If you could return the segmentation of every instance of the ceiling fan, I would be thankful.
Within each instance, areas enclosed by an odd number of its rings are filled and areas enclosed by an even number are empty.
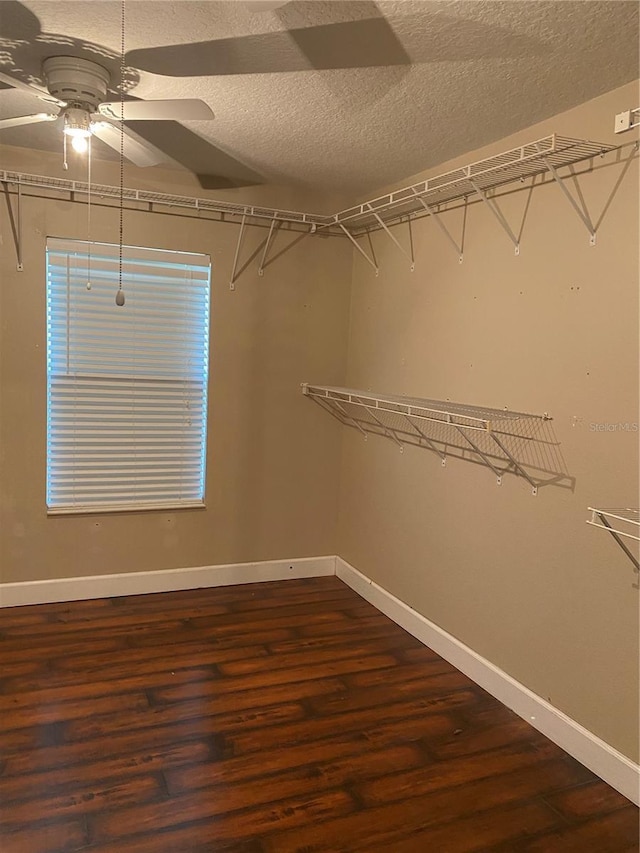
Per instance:
[[[320,0],[237,0],[251,12],[277,12],[284,29],[203,41],[133,49],[125,55],[130,89],[138,83],[140,71],[168,77],[197,77],[283,73],[383,67],[406,73],[413,64],[537,55],[544,47],[530,37],[477,21],[445,14],[438,8],[424,16],[400,11],[392,26],[373,0],[343,0],[336,4]],[[110,75],[112,94],[122,85],[114,53],[107,48],[66,34],[43,33],[37,16],[18,0],[0,0],[4,50],[17,74],[0,73],[0,83],[26,90],[59,109],[58,115],[43,113],[0,121],[0,129],[63,118],[66,136],[93,136],[120,151],[120,103],[106,101]],[[192,172],[204,188],[236,187],[262,183],[264,177],[215,143],[198,135],[179,122],[189,119],[210,119],[214,116],[203,101],[185,100],[144,102],[126,94],[124,106],[124,155],[138,165],[151,165],[169,157]],[[48,92],[23,80],[36,79],[42,73]],[[59,45],[60,56],[51,58],[53,45]]]
[[[120,102],[106,100],[110,84],[110,74],[104,67],[92,61],[70,56],[53,56],[44,61],[42,71],[46,86],[46,91],[0,71],[0,80],[28,92],[51,106],[58,107],[58,113],[42,112],[0,120],[0,129],[63,119],[63,134],[69,139],[74,150],[81,153],[87,151],[89,137],[94,137],[119,152],[122,141],[124,157],[139,166],[152,166],[166,160],[166,155],[151,143],[139,139],[124,128],[124,139],[121,139],[120,121],[163,121],[208,120],[215,118],[213,112],[204,101],[196,99],[169,99],[145,101],[140,100]]]
[[[202,187],[208,189],[239,187],[263,183],[263,176],[228,151],[192,131],[181,122],[190,119],[213,119],[213,113],[204,102],[191,99],[142,101],[128,93],[140,82],[136,68],[127,66],[123,80],[117,54],[105,46],[66,34],[43,31],[38,17],[20,0],[0,0],[0,92],[8,87],[26,91],[47,104],[47,111],[0,120],[0,130],[62,119],[67,137],[77,137],[76,146],[82,149],[90,134],[120,153],[120,102],[111,103],[106,96],[114,97],[122,86],[125,91],[123,153],[132,162],[141,166],[153,165],[164,160],[176,161],[194,174]],[[242,0],[243,5],[251,12],[269,12],[287,4],[288,0]]]

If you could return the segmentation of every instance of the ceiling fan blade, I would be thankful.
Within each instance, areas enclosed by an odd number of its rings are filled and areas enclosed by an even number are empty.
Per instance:
[[[126,158],[136,165],[142,167],[154,166],[166,160],[162,152],[153,146],[137,139],[128,133],[125,128],[123,144],[123,153]],[[99,121],[92,124],[92,134],[117,152],[121,151],[121,129],[106,122]]]
[[[0,71],[0,80],[14,88],[26,91],[44,101],[60,106],[66,106],[66,102],[60,101],[45,90],[24,82],[13,76]]]
[[[147,101],[141,100],[124,102],[124,121],[137,120],[173,120],[177,121],[190,120],[209,120],[215,117],[213,112],[205,102],[199,99],[160,99]],[[112,120],[120,121],[122,108],[119,101],[101,103],[98,108],[100,114]]]
[[[263,183],[262,176],[230,155],[177,122],[163,122],[162,124],[150,122],[134,122],[130,125],[136,133],[196,175],[202,187],[208,189],[228,188],[254,185]]]
[[[11,118],[0,120],[0,130],[7,128],[36,123],[45,122],[56,120],[59,116],[45,113],[39,113],[30,115]]]
[[[407,65],[411,65],[411,59],[384,17],[371,18],[205,42],[172,45],[134,50],[127,55],[127,63],[136,68],[160,75],[182,77],[301,71],[312,69],[328,69]]]

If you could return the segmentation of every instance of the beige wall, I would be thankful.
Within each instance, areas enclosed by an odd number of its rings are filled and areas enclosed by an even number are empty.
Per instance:
[[[340,432],[333,423],[315,417],[314,407],[300,393],[300,383],[319,376],[342,382],[346,351],[351,253],[346,241],[308,238],[267,268],[262,279],[257,276],[257,258],[237,281],[235,293],[228,290],[238,226],[144,213],[125,212],[125,243],[209,253],[212,258],[212,300],[208,459],[205,510],[47,517],[45,508],[46,344],[45,311],[45,240],[48,235],[87,239],[86,205],[24,197],[24,272],[18,272],[5,199],[0,199],[1,258],[0,319],[0,580],[6,582],[336,553],[337,496]],[[300,198],[285,190],[258,188],[209,195],[309,210],[315,208],[314,199]],[[1,166],[41,174],[62,174],[58,157],[5,148]],[[178,172],[138,172],[137,185],[176,193],[206,195]],[[92,234],[95,239],[118,242],[117,210],[93,207]],[[118,184],[117,166],[95,163],[94,181]],[[263,229],[248,229],[241,257],[246,260],[267,232]],[[280,236],[275,251],[292,238]],[[124,177],[127,184],[136,182],[133,174]]]
[[[623,752],[637,758],[638,716],[638,594],[632,565],[609,536],[586,525],[587,506],[638,506],[638,433],[590,431],[590,422],[638,422],[638,162],[634,161],[601,226],[596,247],[590,247],[587,232],[554,184],[534,189],[525,224],[520,257],[483,204],[469,207],[463,265],[432,221],[422,220],[413,227],[417,261],[415,273],[388,238],[378,232],[373,239],[381,271],[378,278],[359,256],[354,257],[348,372],[348,386],[550,415],[570,473],[576,480],[574,492],[548,485],[535,498],[526,482],[507,475],[499,488],[489,469],[452,459],[444,470],[434,453],[409,446],[402,455],[392,442],[372,436],[366,443],[356,431],[344,429],[338,553],[378,583]],[[620,144],[630,139],[612,135],[613,114],[638,104],[638,86],[633,84],[437,170],[432,175],[553,132]],[[579,180],[591,215],[597,219],[622,167],[613,164]],[[508,219],[517,226],[527,201],[525,189],[500,201]],[[450,212],[444,220],[453,230],[459,227],[460,213]],[[396,232],[406,242],[406,226]]]

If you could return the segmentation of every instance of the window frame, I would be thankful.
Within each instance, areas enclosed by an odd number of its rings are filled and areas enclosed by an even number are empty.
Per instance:
[[[196,283],[202,290],[192,289],[202,306],[194,336],[201,336],[201,350],[197,350],[201,372],[196,379],[185,375],[179,378],[164,376],[160,373],[153,376],[136,374],[135,357],[131,358],[131,375],[118,375],[117,370],[101,374],[105,383],[111,381],[135,397],[136,382],[165,391],[161,383],[169,381],[174,385],[179,382],[183,390],[183,398],[187,399],[184,389],[192,383],[199,406],[198,410],[199,426],[191,428],[190,416],[186,416],[193,433],[199,433],[198,450],[190,456],[198,459],[197,466],[192,465],[191,471],[197,471],[198,497],[173,497],[147,501],[129,485],[122,486],[122,491],[130,490],[126,500],[111,500],[108,493],[102,492],[103,501],[93,499],[88,504],[75,500],[75,475],[72,499],[65,501],[55,495],[53,468],[57,453],[52,447],[52,434],[65,435],[64,429],[58,426],[53,427],[52,385],[62,377],[70,377],[69,386],[76,390],[83,379],[100,384],[94,377],[75,369],[65,373],[53,368],[54,332],[55,323],[52,319],[53,288],[50,256],[54,253],[71,256],[73,250],[75,261],[74,272],[81,268],[83,258],[87,269],[87,260],[101,251],[110,255],[111,264],[115,259],[115,250],[119,253],[119,244],[70,238],[50,237],[46,238],[45,264],[46,284],[46,377],[47,393],[46,420],[46,460],[45,503],[47,516],[184,510],[185,509],[206,509],[206,485],[208,438],[208,413],[210,366],[211,286],[211,256],[206,253],[142,246],[123,245],[123,266],[145,257],[145,252],[150,253],[145,260],[152,259],[153,253],[174,259],[186,258],[183,264],[164,268],[186,273],[194,269],[193,259],[200,259],[200,277]],[[111,281],[102,280],[101,286],[107,286],[113,294],[114,302],[119,280],[116,269]],[[74,472],[78,465],[76,455],[77,449],[74,424],[73,433],[72,465]],[[136,457],[135,465],[146,464],[147,474],[155,475],[155,471],[146,460],[139,462]],[[135,285],[128,287],[126,272],[123,276],[123,290],[135,291]],[[131,423],[132,431],[141,427],[135,416]],[[67,283],[67,311],[72,296]],[[72,338],[67,320],[66,340]],[[184,459],[185,448],[181,446],[182,457],[175,455],[176,459]],[[179,401],[179,394],[174,392],[172,402]],[[102,469],[102,476],[108,476],[108,466]],[[104,455],[109,450],[107,446],[99,448]],[[157,269],[163,268],[163,262],[157,260]],[[162,481],[158,479],[158,489],[162,490]],[[126,300],[125,305],[116,310],[126,311]],[[185,296],[183,301],[186,306],[189,297]],[[55,334],[60,335],[59,322]],[[61,405],[55,410],[59,417]],[[188,430],[182,425],[182,435]],[[76,282],[76,293],[81,292]],[[179,479],[182,491],[182,473]],[[68,250],[60,247],[75,247]],[[89,260],[92,275],[94,270]],[[185,261],[191,258],[192,264]],[[99,462],[94,466],[99,469]]]

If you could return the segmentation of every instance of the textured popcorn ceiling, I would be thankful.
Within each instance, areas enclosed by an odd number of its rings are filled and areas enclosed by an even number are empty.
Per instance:
[[[384,16],[397,36],[399,55],[410,58],[410,64],[381,67],[317,70],[292,39],[288,53],[303,70],[185,77],[172,77],[141,71],[130,94],[143,98],[201,97],[216,112],[215,122],[189,122],[189,128],[263,175],[265,182],[365,193],[503,137],[638,77],[638,3],[619,0],[554,0],[547,2],[513,0],[509,2],[405,0],[398,2],[356,2],[297,0],[276,11],[255,11],[238,0],[219,2],[153,2],[128,0],[126,50],[231,38]],[[120,3],[109,0],[36,2],[21,4],[39,20],[40,36],[25,31],[19,39],[6,39],[8,2],[0,2],[0,60],[3,70],[37,78],[43,56],[74,52],[97,60],[99,56],[84,53],[84,42],[114,55],[120,50]],[[59,128],[54,123],[2,131],[0,141],[19,146],[59,150]],[[251,60],[257,69],[275,67],[283,52],[266,43],[244,43],[232,46],[228,62]],[[41,103],[19,91],[0,89],[0,118],[41,111]],[[388,61],[400,61],[392,50]]]

